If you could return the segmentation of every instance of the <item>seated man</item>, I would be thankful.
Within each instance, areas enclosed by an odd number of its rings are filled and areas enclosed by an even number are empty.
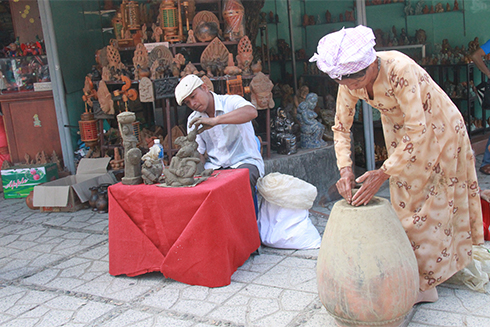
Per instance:
[[[250,102],[237,95],[219,95],[211,92],[197,75],[188,75],[182,79],[175,89],[175,97],[179,105],[186,104],[193,112],[188,118],[188,132],[198,127],[198,134],[196,138],[198,145],[198,151],[204,164],[205,169],[216,169],[245,168],[249,170],[250,186],[255,199],[255,187],[258,177],[264,175],[264,163],[258,147],[251,121],[257,116],[257,110]],[[207,159],[203,156],[207,152]]]

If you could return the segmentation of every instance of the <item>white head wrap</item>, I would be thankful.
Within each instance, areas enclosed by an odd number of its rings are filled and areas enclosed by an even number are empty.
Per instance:
[[[182,105],[183,100],[189,96],[194,90],[203,84],[203,81],[196,75],[190,74],[183,78],[176,87],[175,90],[175,96],[176,100],[180,107],[181,104]]]
[[[343,28],[339,31],[331,33],[323,37],[319,42],[317,48],[317,52],[310,58],[310,62],[316,62],[319,69],[327,74],[333,79],[340,79],[344,75],[352,74],[360,71],[369,66],[376,58],[376,51],[374,50],[375,40],[373,30],[361,24],[354,28]]]

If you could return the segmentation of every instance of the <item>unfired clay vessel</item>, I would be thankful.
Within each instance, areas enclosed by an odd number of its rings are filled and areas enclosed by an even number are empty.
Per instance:
[[[323,237],[317,263],[317,277],[319,296],[322,303],[340,326],[399,326],[416,301],[419,287],[418,267],[415,256],[408,238],[397,216],[388,200],[375,197],[367,205],[356,207],[343,200],[336,203],[332,209]]]

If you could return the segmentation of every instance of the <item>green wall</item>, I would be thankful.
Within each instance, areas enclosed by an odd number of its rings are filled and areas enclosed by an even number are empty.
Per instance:
[[[71,129],[71,132],[74,149],[78,148],[75,142],[79,139],[78,130],[78,123],[80,116],[84,111],[84,104],[82,100],[84,81],[86,75],[91,72],[91,68],[95,63],[95,51],[106,45],[103,42],[103,36],[101,26],[103,18],[99,14],[99,10],[100,6],[99,1],[77,1],[49,0],[51,8],[61,70],[66,96],[66,102],[70,126],[77,126]]]

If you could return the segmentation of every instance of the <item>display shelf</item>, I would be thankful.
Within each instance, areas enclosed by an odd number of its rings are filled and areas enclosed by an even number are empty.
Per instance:
[[[382,7],[394,5],[401,5],[405,6],[405,2],[402,0],[401,1],[395,2],[386,3],[374,4],[368,4],[368,1],[366,1],[366,3],[365,7],[367,8],[371,8]]]
[[[410,17],[430,16],[435,15],[444,14],[459,13],[461,14],[465,12],[462,10],[451,11],[453,10],[450,11],[438,12],[422,14],[406,15],[407,18]]]
[[[325,23],[310,25],[302,25],[299,27],[305,27],[322,26],[322,27],[329,26],[336,26],[348,24],[353,26],[357,24],[356,23],[355,21],[344,21],[340,22],[337,22]]]
[[[422,58],[424,58],[426,57],[426,45],[424,44],[414,44],[412,45],[395,46],[387,47],[378,47],[374,48],[378,51],[395,50],[419,49],[417,48],[421,48]]]

